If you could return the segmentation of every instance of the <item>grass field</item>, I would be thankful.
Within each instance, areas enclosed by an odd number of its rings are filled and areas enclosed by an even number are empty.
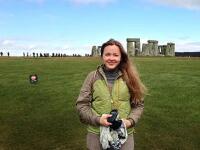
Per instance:
[[[85,150],[85,144],[86,126],[82,125],[79,120],[75,108],[75,102],[83,81],[88,73],[96,68],[99,63],[99,59],[95,58],[40,58],[36,59],[30,58],[1,58],[0,59],[0,150]],[[200,150],[200,58],[180,58],[160,57],[156,58],[150,57],[139,57],[134,59],[143,80],[149,90],[149,94],[145,100],[145,110],[143,116],[136,127],[135,142],[135,150]],[[39,77],[39,81],[36,85],[31,85],[28,78],[31,73],[37,73]]]

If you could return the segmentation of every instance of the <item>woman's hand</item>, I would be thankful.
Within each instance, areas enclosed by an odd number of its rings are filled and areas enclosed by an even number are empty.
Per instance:
[[[113,115],[109,114],[103,114],[100,118],[100,124],[103,126],[107,126],[105,127],[112,125],[112,123],[109,123],[107,120],[107,118],[111,117]]]
[[[130,121],[131,120],[126,119],[122,119],[122,120],[126,127],[127,128],[131,127],[132,125]]]

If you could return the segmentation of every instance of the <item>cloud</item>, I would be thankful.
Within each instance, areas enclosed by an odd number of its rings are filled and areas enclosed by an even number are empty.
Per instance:
[[[75,4],[79,5],[83,5],[82,4],[84,5],[93,4],[106,4],[111,3],[116,1],[118,0],[65,0]]]
[[[1,42],[0,40],[0,45],[5,46],[11,46],[15,44],[15,41],[11,40],[2,40]]]
[[[181,36],[183,37],[179,37],[178,40],[189,40],[190,38],[190,36]]]
[[[32,3],[39,4],[40,5],[45,3],[46,2],[48,1],[46,0],[17,0],[19,1],[15,0],[0,0],[0,3],[4,3],[3,4],[7,3],[11,3],[11,4],[15,2],[16,1],[18,3],[25,3],[23,2],[28,3]]]
[[[31,3],[35,3],[41,5],[46,1],[44,0],[24,0],[27,2]]]
[[[200,41],[197,42],[188,42],[187,45],[190,45],[194,47],[198,47],[200,51]]]
[[[0,38],[0,48],[15,49],[51,49],[52,46],[53,48],[57,45],[62,45],[63,41],[61,40],[46,40],[48,39],[40,40],[29,37],[28,37],[24,36],[26,37],[21,37],[5,38]]]
[[[59,2],[67,2],[80,5],[91,4],[106,4],[111,3],[119,0],[56,0],[58,1],[54,0],[53,1],[57,2],[61,1]],[[40,5],[46,3],[50,2],[47,0],[23,0],[23,2],[31,3],[40,4]],[[8,1],[12,2],[12,0],[0,0],[1,3],[10,2]]]
[[[177,42],[176,45],[176,51],[179,52],[200,52],[200,41],[195,41],[197,42],[192,41],[194,42]]]
[[[200,10],[200,0],[148,0],[151,2],[163,5],[165,5],[177,7],[183,8],[191,10]]]

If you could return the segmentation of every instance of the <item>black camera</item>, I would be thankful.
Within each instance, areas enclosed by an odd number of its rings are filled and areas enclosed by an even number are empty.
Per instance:
[[[115,109],[111,111],[110,114],[113,115],[106,120],[111,123],[113,124],[110,126],[111,129],[116,130],[121,126],[122,122],[122,120],[118,120],[118,110]]]

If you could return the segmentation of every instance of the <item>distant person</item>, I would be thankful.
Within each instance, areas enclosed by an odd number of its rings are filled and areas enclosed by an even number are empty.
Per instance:
[[[3,56],[3,52],[0,52],[0,55]]]
[[[7,52],[8,57],[11,55],[9,54],[11,53]]]
[[[101,54],[102,64],[96,70],[89,73],[83,84],[78,98],[76,102],[76,106],[81,122],[82,122],[88,125],[87,130],[87,148],[90,150],[100,150],[104,149],[121,150],[134,150],[134,136],[133,138],[134,127],[143,113],[144,105],[144,97],[146,92],[146,88],[141,81],[138,73],[135,66],[133,66],[124,49],[120,42],[112,39],[103,44],[101,48]]]

